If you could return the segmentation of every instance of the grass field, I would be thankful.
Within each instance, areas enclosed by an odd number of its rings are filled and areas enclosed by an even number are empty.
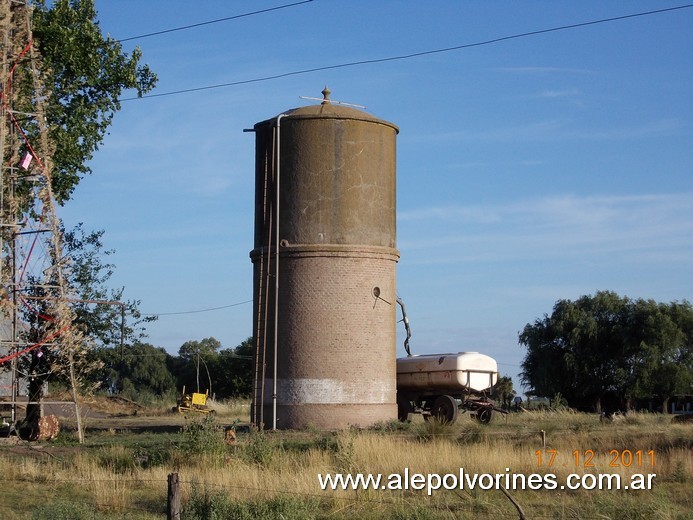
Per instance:
[[[530,412],[515,414],[483,426],[463,415],[454,426],[416,420],[411,423],[387,423],[368,430],[239,433],[235,445],[225,444],[222,425],[247,416],[247,403],[237,402],[220,406],[216,416],[170,416],[161,411],[151,414],[141,410],[109,425],[104,418],[99,431],[89,431],[86,445],[76,445],[71,432],[62,432],[58,440],[38,446],[0,442],[0,519],[151,519],[165,517],[168,474],[178,473],[181,484],[183,519],[264,518],[334,518],[451,519],[520,518],[517,508],[500,489],[441,489],[428,494],[425,488],[322,491],[316,476],[330,472],[394,475],[431,474],[459,476],[460,468],[467,474],[492,474],[477,482],[486,485],[496,475],[528,519],[693,519],[693,423],[672,424],[670,415],[634,414],[612,423],[602,423],[597,416],[564,412]],[[656,474],[652,490],[579,490],[559,489],[570,475],[600,474],[619,475],[625,484],[633,474]],[[534,473],[539,480],[555,474],[556,489],[518,489]],[[163,423],[182,424],[182,432],[173,428],[159,433],[135,425]],[[588,485],[597,478],[586,476]]]

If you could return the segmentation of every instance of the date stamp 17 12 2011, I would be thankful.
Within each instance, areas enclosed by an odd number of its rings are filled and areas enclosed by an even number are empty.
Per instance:
[[[599,466],[616,468],[623,467],[646,468],[655,468],[655,454],[654,450],[643,450],[615,449],[609,450],[604,460],[597,459],[597,452],[591,449],[577,450],[570,452],[564,452],[554,449],[545,448],[534,452],[538,467],[553,467],[557,466],[590,468]]]

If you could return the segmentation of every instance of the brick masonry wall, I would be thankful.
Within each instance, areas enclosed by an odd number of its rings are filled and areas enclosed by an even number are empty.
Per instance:
[[[396,251],[385,248],[340,247],[322,251],[311,248],[288,248],[280,254],[279,329],[277,375],[277,427],[282,428],[302,428],[308,426],[324,428],[338,428],[350,425],[367,425],[396,418],[396,287],[395,283]],[[267,352],[267,368],[265,374],[265,425],[272,424],[273,362],[273,345],[269,344]]]

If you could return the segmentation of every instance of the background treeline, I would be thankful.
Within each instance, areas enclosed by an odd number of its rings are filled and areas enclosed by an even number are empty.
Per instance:
[[[637,401],[655,401],[657,411],[669,411],[669,401],[675,397],[691,396],[693,392],[693,308],[689,302],[658,303],[653,300],[635,299],[620,296],[613,292],[603,291],[591,296],[584,296],[574,301],[562,300],[557,301],[551,314],[526,325],[518,341],[528,349],[522,365],[522,381],[536,395],[551,397],[555,395],[562,395],[572,407],[587,411],[607,412],[631,409]]]
[[[592,296],[583,296],[574,301],[561,299],[555,303],[552,313],[526,325],[519,335],[519,343],[527,349],[522,365],[521,380],[527,394],[554,398],[558,396],[571,407],[584,411],[609,412],[632,409],[637,403],[667,413],[671,399],[693,395],[693,306],[687,301],[666,303],[622,297],[611,291],[601,291]],[[248,397],[252,393],[254,348],[251,337],[234,348],[225,348],[214,338],[185,342],[175,356],[148,343],[138,342],[123,346],[105,346],[93,349],[92,354],[103,366],[92,374],[92,388],[136,400],[173,396],[185,386],[188,391],[208,391],[217,398]],[[509,378],[500,378],[495,397],[501,405],[509,406],[516,393]]]
[[[253,343],[251,337],[234,348],[223,348],[220,342],[214,338],[208,338],[198,341],[188,341],[181,346],[177,356],[171,355],[163,349],[147,343],[137,343],[120,347],[103,347],[94,349],[91,355],[104,366],[93,374],[92,384],[97,393],[116,394],[140,402],[163,398],[173,398],[185,386],[187,392],[199,391],[204,393],[208,391],[218,399],[236,397],[248,397],[251,393],[253,377],[252,370]]]

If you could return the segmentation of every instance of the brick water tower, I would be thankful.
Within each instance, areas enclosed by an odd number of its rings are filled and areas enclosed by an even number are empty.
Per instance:
[[[355,425],[364,426],[397,418],[396,393],[396,264],[400,256],[396,248],[396,126],[359,110],[332,102],[325,88],[322,104],[294,109],[256,124],[256,170],[254,248],[250,253],[254,274],[254,302],[255,380],[251,416],[254,425],[268,429],[318,428],[335,429]]]

